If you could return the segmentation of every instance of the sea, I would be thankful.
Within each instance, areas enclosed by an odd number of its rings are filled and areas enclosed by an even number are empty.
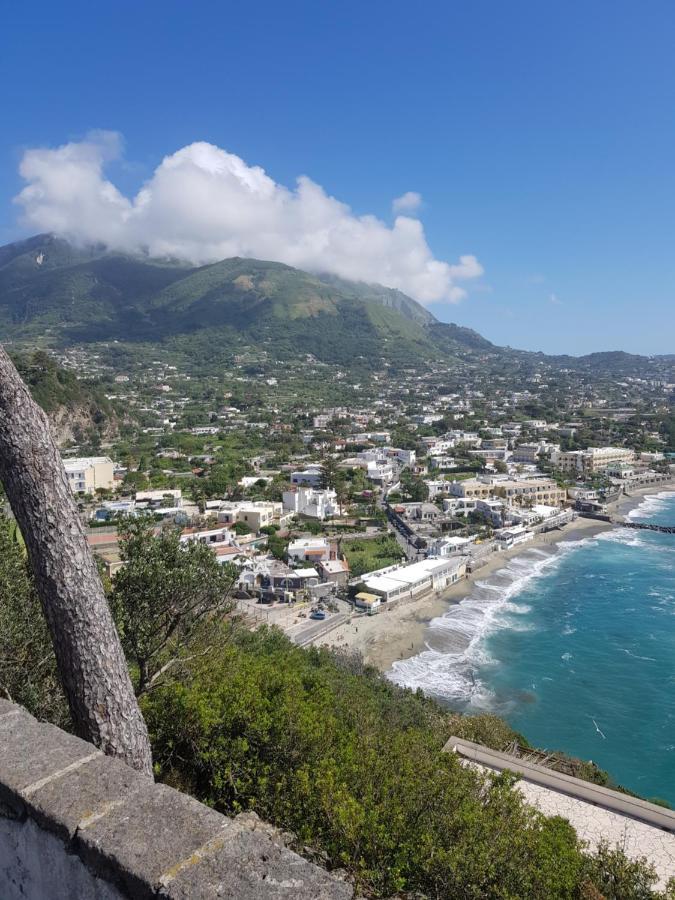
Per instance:
[[[505,562],[504,567],[474,584],[470,594],[428,625],[425,651],[409,659],[395,662],[388,675],[395,683],[421,689],[452,709],[470,713],[491,711],[503,717],[533,745],[591,760],[609,772],[614,781],[646,797],[663,799],[675,806],[675,535],[617,528],[589,538],[529,549]],[[675,525],[675,491],[649,495],[627,515],[637,521]]]

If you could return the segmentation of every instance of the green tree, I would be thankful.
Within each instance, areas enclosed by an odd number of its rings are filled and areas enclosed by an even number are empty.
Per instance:
[[[134,670],[134,686],[138,696],[155,684],[162,675],[181,661],[189,651],[189,645],[207,619],[224,615],[232,609],[231,594],[236,574],[230,565],[220,565],[209,547],[197,541],[181,542],[179,529],[165,529],[154,535],[151,524],[146,518],[125,521],[121,530],[120,553],[126,565],[114,576],[111,605],[126,654]]]
[[[331,456],[325,456],[322,461],[321,466],[320,480],[319,481],[320,488],[324,489],[335,488],[337,482],[339,470],[338,469],[336,460]]]
[[[24,547],[15,523],[0,516],[0,692],[5,698],[24,706],[35,716],[66,728],[71,727],[67,701],[62,690],[50,637],[27,563]]]

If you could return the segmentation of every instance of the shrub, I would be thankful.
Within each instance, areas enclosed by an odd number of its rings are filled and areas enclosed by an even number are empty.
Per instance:
[[[458,716],[446,713],[433,701],[391,685],[373,670],[322,650],[294,648],[279,632],[263,629],[255,633],[235,630],[216,655],[196,658],[186,681],[163,685],[146,698],[144,705],[160,777],[228,814],[249,808],[297,836],[298,844],[324,852],[330,865],[347,868],[362,892],[375,898],[414,892],[434,898],[588,898],[595,883],[603,892],[611,882],[625,892],[605,895],[630,898],[644,895],[629,892],[653,881],[647,867],[626,862],[621,852],[592,859],[584,856],[573,828],[561,818],[546,818],[524,804],[509,775],[485,777],[461,765],[454,755],[439,752],[450,735],[458,730]],[[519,737],[492,716],[466,720],[465,735],[499,742]]]

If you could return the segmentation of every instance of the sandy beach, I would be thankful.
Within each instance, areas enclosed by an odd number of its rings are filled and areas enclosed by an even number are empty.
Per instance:
[[[319,642],[322,646],[358,650],[367,662],[386,672],[395,661],[413,656],[424,650],[427,625],[434,618],[443,615],[451,605],[459,602],[471,592],[474,581],[483,580],[503,567],[508,560],[535,548],[551,547],[553,551],[558,543],[582,540],[612,528],[611,524],[591,519],[578,518],[564,528],[537,536],[525,544],[491,555],[485,565],[441,594],[428,594],[418,599],[385,609],[376,616],[354,615],[350,621],[336,629]],[[609,507],[610,515],[622,517],[641,502],[644,496],[667,490],[675,490],[675,481],[662,485],[651,485],[621,498]]]

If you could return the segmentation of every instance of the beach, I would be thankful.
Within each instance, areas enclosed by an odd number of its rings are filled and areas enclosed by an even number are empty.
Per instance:
[[[598,520],[579,518],[562,529],[537,535],[525,544],[492,554],[483,566],[440,594],[430,594],[383,610],[375,616],[354,615],[351,620],[333,631],[318,643],[322,646],[360,651],[366,662],[385,672],[389,670],[394,662],[415,656],[426,648],[425,638],[429,622],[445,613],[449,608],[469,595],[476,581],[483,581],[505,566],[510,560],[535,549],[553,553],[559,543],[581,541],[613,528],[612,524]],[[624,517],[648,495],[665,490],[675,490],[675,482],[662,485],[650,485],[635,491],[629,496],[623,496],[609,506],[610,515]]]

